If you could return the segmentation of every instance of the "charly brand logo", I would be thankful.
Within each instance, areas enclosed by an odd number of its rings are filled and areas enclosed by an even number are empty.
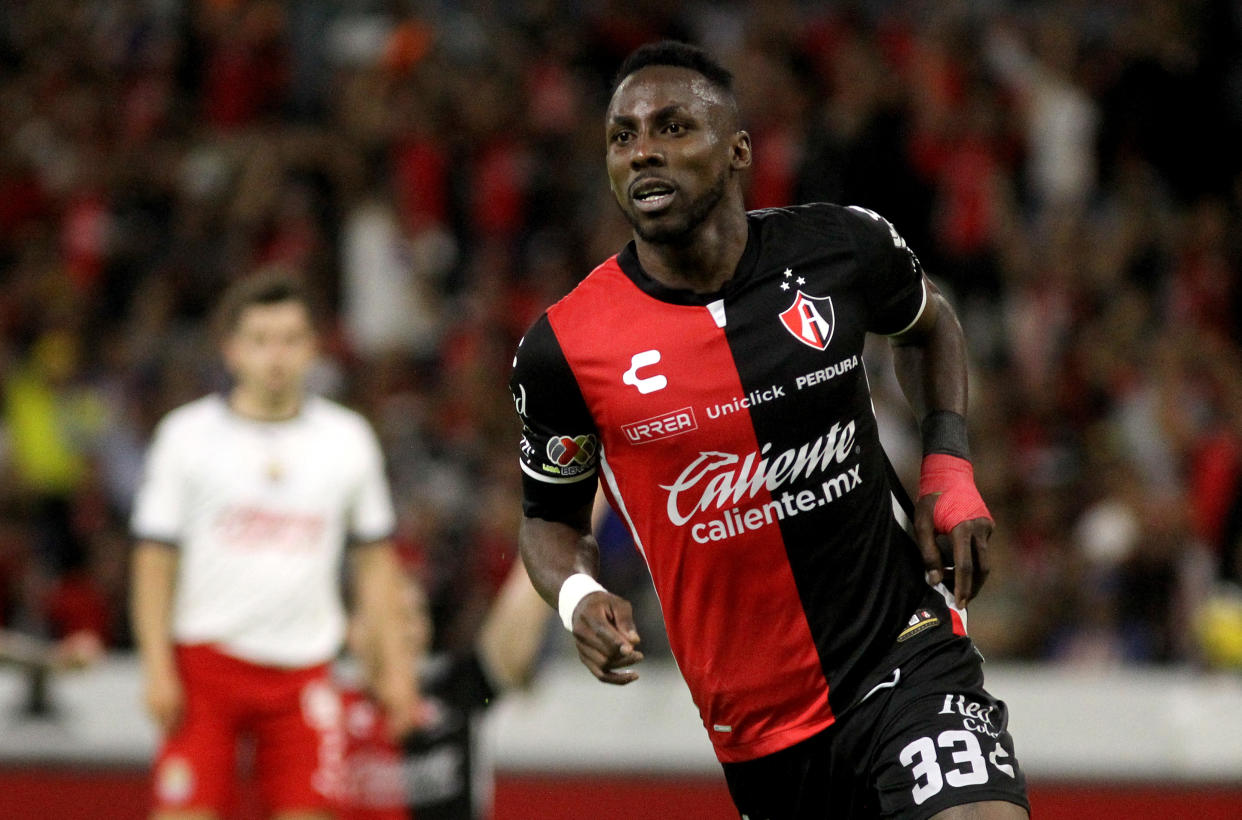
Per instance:
[[[798,290],[793,303],[779,315],[781,322],[790,333],[801,342],[815,349],[822,350],[826,349],[831,340],[835,324],[835,318],[831,297],[812,297]]]
[[[634,354],[631,359],[631,367],[623,374],[622,379],[624,383],[635,387],[640,393],[645,395],[662,389],[667,386],[667,378],[661,374],[656,374],[644,377],[638,375],[639,370],[653,366],[661,361],[661,354],[659,350],[653,349]]]

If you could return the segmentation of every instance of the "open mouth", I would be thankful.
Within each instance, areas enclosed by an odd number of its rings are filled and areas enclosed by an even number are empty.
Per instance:
[[[648,180],[635,185],[630,196],[639,210],[648,213],[663,209],[670,204],[676,193],[675,187],[670,183],[660,180]]]

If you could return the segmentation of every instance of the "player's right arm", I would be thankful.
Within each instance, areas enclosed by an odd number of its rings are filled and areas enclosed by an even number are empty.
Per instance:
[[[562,522],[528,517],[523,520],[519,535],[520,552],[534,585],[544,599],[561,613],[563,621],[573,634],[580,660],[597,679],[606,683],[624,685],[638,679],[638,672],[625,668],[642,661],[643,655],[637,648],[640,639],[635,626],[631,605],[627,600],[600,587],[577,599],[571,585],[584,577],[594,578],[598,570],[598,547],[590,531]],[[580,514],[589,522],[589,506]]]
[[[140,540],[133,551],[131,574],[131,627],[139,653],[144,686],[144,703],[152,718],[164,733],[171,731],[181,719],[184,703],[184,693],[176,670],[171,625],[171,613],[178,559],[177,551],[167,544],[149,540]]]
[[[130,524],[136,543],[131,557],[130,606],[131,628],[140,658],[146,709],[163,732],[169,732],[181,719],[184,706],[184,694],[176,668],[173,637],[173,607],[180,556],[178,548],[186,508],[185,491],[184,447],[178,444],[180,434],[175,423],[166,418],[158,427],[145,459],[143,477],[136,496]]]
[[[598,575],[599,550],[591,531],[591,513],[597,482],[598,438],[594,422],[545,314],[532,327],[517,350],[510,387],[523,426],[520,459],[523,476],[523,519],[519,532],[519,549],[531,582],[542,598],[560,613],[562,622],[573,634],[580,659],[598,680],[614,684],[628,684],[639,676],[626,668],[642,660],[630,602],[603,589],[594,579]]]

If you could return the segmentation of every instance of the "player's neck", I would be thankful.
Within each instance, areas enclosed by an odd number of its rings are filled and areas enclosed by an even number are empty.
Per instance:
[[[243,417],[258,421],[281,421],[293,418],[300,412],[304,401],[303,393],[279,394],[270,394],[237,386],[229,394],[229,404],[232,410]]]
[[[639,261],[644,271],[654,279],[669,288],[687,290],[702,294],[718,292],[733,276],[748,241],[748,227],[745,209],[739,204],[737,208],[722,207],[718,209],[719,217],[702,222],[682,243],[653,243],[636,236],[635,243]]]

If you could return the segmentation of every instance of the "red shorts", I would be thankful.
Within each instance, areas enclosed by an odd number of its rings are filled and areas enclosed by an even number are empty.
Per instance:
[[[185,708],[182,721],[164,741],[155,763],[154,789],[156,806],[166,809],[206,808],[226,814],[237,802],[239,748],[253,749],[253,765],[263,803],[268,811],[330,809],[340,789],[344,741],[340,723],[340,700],[329,678],[329,665],[290,669],[263,666],[231,657],[206,644],[176,647],[177,668],[185,691]]]
[[[387,725],[380,707],[360,689],[345,687],[341,690],[343,725],[346,741],[344,786],[337,816],[338,820],[411,820],[400,751],[387,735]]]

